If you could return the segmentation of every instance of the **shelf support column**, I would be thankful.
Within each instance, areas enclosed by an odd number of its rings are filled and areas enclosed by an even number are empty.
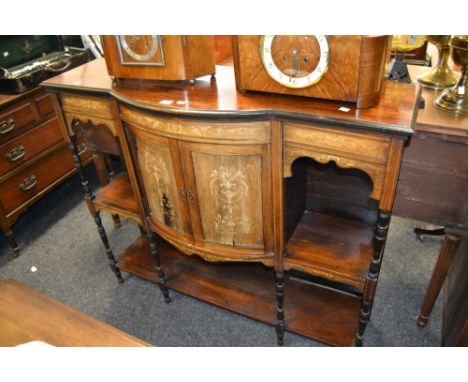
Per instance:
[[[284,277],[284,272],[275,272],[276,290],[277,307],[276,309],[277,315],[275,328],[277,336],[277,342],[281,347],[284,343],[284,334],[286,325],[283,306],[285,290]]]
[[[158,277],[157,283],[164,297],[165,303],[170,303],[171,301],[166,283],[167,280],[162,268],[161,264],[159,251],[157,247],[157,243],[156,236],[153,232],[149,230],[148,233],[148,238],[149,238],[151,254],[155,260],[156,264],[156,269]]]
[[[284,307],[284,303],[285,287],[283,265],[284,249],[284,207],[283,178],[283,127],[281,121],[273,120],[271,123],[271,152],[275,154],[271,156],[272,181],[273,219],[274,243],[275,265],[274,263],[275,275],[275,286],[277,306],[276,307],[276,320],[275,329],[277,336],[277,342],[281,347],[284,343],[284,334],[286,326]]]
[[[98,229],[99,234],[104,246],[108,260],[109,265],[116,277],[119,283],[123,283],[123,279],[120,271],[116,266],[116,260],[110,247],[106,233],[101,220],[99,212],[95,208],[93,202],[94,197],[87,178],[83,164],[79,155],[79,152],[76,141],[77,139],[76,132],[79,122],[78,120],[73,120],[71,125],[73,133],[70,136],[70,142],[69,146],[72,153],[75,166],[80,177],[85,195],[85,199],[89,212],[93,217]]]
[[[387,238],[391,212],[385,211],[379,209],[375,232],[374,235],[374,244],[375,246],[372,261],[366,278],[360,314],[359,324],[355,342],[355,346],[362,346],[364,334],[371,315],[376,288],[381,266],[382,259],[386,241]]]

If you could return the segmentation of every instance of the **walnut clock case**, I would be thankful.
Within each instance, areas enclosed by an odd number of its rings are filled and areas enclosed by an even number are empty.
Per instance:
[[[194,80],[199,77],[215,73],[214,44],[214,37],[210,35],[205,36],[159,35],[138,35],[134,36],[126,35],[107,35],[101,37],[103,45],[104,54],[109,75],[119,78],[126,78],[160,80]]]
[[[378,104],[385,72],[385,64],[389,46],[389,36],[327,36],[323,35],[295,36],[258,36],[234,36],[233,41],[233,51],[237,90],[244,92],[248,90],[311,97],[357,103],[356,108],[368,108]]]

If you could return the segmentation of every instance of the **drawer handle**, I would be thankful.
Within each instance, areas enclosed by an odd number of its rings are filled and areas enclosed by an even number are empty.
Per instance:
[[[26,152],[25,147],[21,145],[11,150],[5,154],[5,159],[11,162],[12,162],[16,161],[24,156]]]
[[[34,187],[37,183],[37,178],[35,175],[31,175],[18,184],[18,188],[22,191],[27,191]]]
[[[12,118],[11,118],[7,121],[1,121],[0,124],[0,134],[5,134],[9,132],[14,129],[15,125],[15,120]]]

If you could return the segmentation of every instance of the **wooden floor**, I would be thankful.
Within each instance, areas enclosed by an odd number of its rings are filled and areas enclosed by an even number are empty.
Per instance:
[[[13,280],[2,280],[0,284],[0,346],[15,346],[33,341],[40,341],[55,346],[68,346],[79,347],[88,346],[99,347],[110,346],[114,347],[121,346],[151,346],[143,341],[56,300],[49,296],[19,281]]]
[[[209,263],[196,256],[187,256],[162,240],[158,240],[163,269],[168,279],[169,288],[271,325],[275,324],[276,314],[275,286],[273,270],[253,263]],[[360,307],[360,299],[354,295],[337,292],[308,282],[304,282],[292,277],[287,277],[286,284],[285,311],[288,331],[303,335],[331,345],[342,346],[353,345],[358,323]],[[158,279],[154,271],[155,264],[150,255],[148,240],[144,237],[139,237],[121,256],[117,266],[122,270],[138,275],[154,282]]]

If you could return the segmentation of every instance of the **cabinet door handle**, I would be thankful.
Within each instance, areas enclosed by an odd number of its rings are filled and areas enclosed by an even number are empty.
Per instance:
[[[193,193],[191,189],[192,188],[189,188],[188,193],[188,198],[190,203],[193,203],[194,202],[194,198]]]
[[[27,178],[26,178],[21,182],[18,184],[18,188],[22,191],[24,192],[29,190],[34,187],[37,183],[38,180],[36,176],[34,175],[32,175]]]
[[[21,158],[25,155],[26,151],[24,147],[25,146],[19,145],[18,147],[14,148],[5,154],[5,159],[8,161],[13,162]]]
[[[182,200],[183,201],[187,200],[185,198],[185,192],[183,188],[184,187],[180,187],[179,189],[179,193]]]
[[[0,134],[5,134],[9,132],[14,129],[15,125],[15,120],[12,118],[11,118],[7,121],[1,121],[0,124]]]

